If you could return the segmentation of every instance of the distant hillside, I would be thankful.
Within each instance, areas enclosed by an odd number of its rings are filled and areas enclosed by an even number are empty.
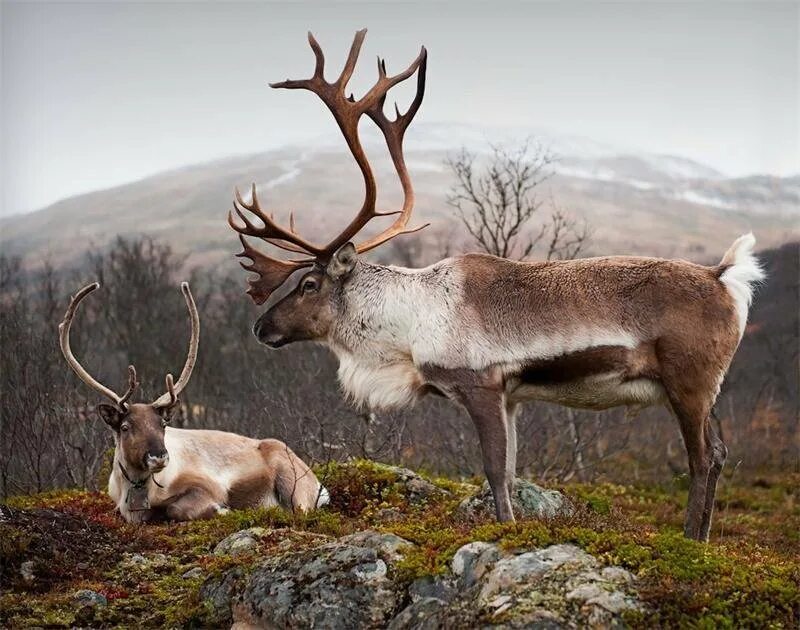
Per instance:
[[[444,199],[453,180],[443,161],[462,146],[485,152],[489,142],[513,142],[532,135],[559,155],[556,176],[549,182],[547,191],[563,208],[587,220],[594,228],[592,252],[671,255],[701,260],[720,255],[735,237],[752,228],[762,248],[797,238],[800,201],[800,177],[782,178],[762,176],[728,179],[704,165],[680,157],[640,154],[579,138],[549,135],[535,130],[497,130],[429,123],[411,129],[408,139],[407,158],[417,192],[417,220],[434,222],[428,234],[447,234],[447,240],[464,243],[466,239]],[[92,248],[103,248],[117,235],[149,235],[171,243],[177,252],[189,254],[189,266],[210,267],[222,263],[236,267],[231,255],[239,245],[225,221],[235,185],[245,190],[253,180],[258,184],[262,204],[281,216],[294,209],[299,231],[320,239],[348,221],[361,202],[362,182],[340,138],[330,135],[309,148],[292,146],[260,154],[241,156],[178,169],[123,186],[66,199],[32,214],[5,218],[0,223],[0,246],[5,254],[25,254],[26,266],[36,267],[46,258],[57,264],[70,264]],[[388,156],[369,129],[365,129],[366,142],[384,195],[378,200],[383,209],[397,203],[399,191]]]

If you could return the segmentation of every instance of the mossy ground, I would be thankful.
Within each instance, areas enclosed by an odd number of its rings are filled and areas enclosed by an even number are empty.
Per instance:
[[[562,489],[578,504],[573,516],[545,522],[529,520],[503,526],[487,520],[468,521],[455,513],[458,503],[476,488],[449,480],[431,480],[452,494],[424,503],[411,501],[393,469],[365,461],[329,465],[317,471],[332,494],[331,506],[308,515],[294,515],[278,509],[237,511],[204,522],[135,526],[120,521],[109,498],[99,492],[67,491],[9,499],[8,504],[16,509],[51,509],[70,515],[85,526],[78,531],[45,530],[35,524],[0,524],[0,557],[4,573],[0,598],[0,627],[42,626],[183,627],[214,625],[213,609],[202,601],[198,591],[206,578],[238,565],[246,571],[266,555],[313,545],[322,540],[368,528],[391,532],[418,544],[394,569],[397,580],[409,581],[421,575],[445,571],[455,550],[472,540],[497,541],[507,549],[526,549],[559,542],[573,542],[607,562],[624,566],[638,575],[640,595],[649,611],[628,617],[631,626],[686,627],[798,627],[800,610],[800,474],[722,482],[711,545],[704,545],[685,540],[680,531],[685,499],[684,483],[641,487],[600,484],[570,485]],[[255,554],[220,558],[212,554],[215,544],[229,534],[254,525],[270,529]],[[101,593],[109,600],[106,607],[78,608],[73,594],[84,587]],[[45,548],[47,559],[34,569],[37,579],[31,586],[18,577],[21,562],[41,557]],[[134,553],[149,559],[143,564],[119,563]],[[201,577],[181,577],[195,566],[202,570]]]

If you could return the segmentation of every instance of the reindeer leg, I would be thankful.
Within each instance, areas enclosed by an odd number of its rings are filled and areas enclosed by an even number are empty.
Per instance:
[[[690,401],[671,400],[672,407],[679,422],[688,457],[690,476],[689,494],[684,526],[684,535],[688,538],[699,540],[704,540],[702,531],[704,516],[707,510],[707,496],[712,458],[712,452],[706,438],[707,412],[704,405],[694,404]],[[710,513],[708,516],[710,524]]]
[[[502,389],[487,387],[483,384],[475,383],[468,387],[457,387],[456,398],[467,410],[475,425],[479,435],[483,459],[484,470],[495,501],[497,521],[504,522],[514,520],[509,491],[514,478],[509,473],[509,464],[508,460],[509,446],[505,396]]]
[[[509,477],[508,454],[508,430],[503,377],[499,372],[493,371],[478,372],[467,369],[447,369],[428,365],[422,369],[428,383],[452,400],[460,404],[467,410],[475,425],[479,435],[485,473],[494,497],[498,521],[513,521],[514,517],[510,500],[509,489],[513,477]]]
[[[519,407],[519,403],[511,403],[507,401],[506,406],[507,446],[506,468],[507,472],[507,480],[509,488],[509,492],[513,492],[513,485],[516,478],[517,446],[517,428],[516,423]]]
[[[185,521],[210,518],[220,513],[224,513],[228,511],[226,507],[218,502],[204,489],[197,487],[192,487],[187,489],[164,507],[167,520]]]
[[[510,480],[507,467],[508,439],[504,397],[502,392],[495,392],[479,389],[462,394],[461,400],[474,422],[478,432],[482,450],[484,470],[495,500],[496,515],[499,522],[514,521],[509,492]]]
[[[700,531],[700,539],[707,542],[709,538],[715,499],[718,480],[727,458],[728,450],[726,446],[712,425],[708,418],[705,425],[706,442],[710,445],[711,451],[711,464],[708,477],[703,515]]]

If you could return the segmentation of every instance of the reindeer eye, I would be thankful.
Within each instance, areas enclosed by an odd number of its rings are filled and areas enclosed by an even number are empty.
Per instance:
[[[304,294],[308,292],[314,292],[318,291],[318,284],[316,279],[312,277],[307,277],[309,278],[304,279],[301,286],[301,293]]]
[[[120,426],[120,430],[126,432],[128,431],[130,427],[129,424],[125,423],[124,423]]]

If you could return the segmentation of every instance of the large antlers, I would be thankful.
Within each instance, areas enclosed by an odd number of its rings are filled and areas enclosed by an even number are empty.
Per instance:
[[[99,283],[95,282],[85,287],[72,297],[70,303],[62,321],[59,325],[59,339],[62,352],[69,365],[81,379],[90,387],[99,393],[113,401],[122,412],[128,408],[128,403],[139,384],[134,366],[129,366],[129,383],[128,388],[124,395],[120,396],[110,389],[101,384],[88,373],[73,355],[70,344],[70,333],[71,325],[80,302],[89,294],[99,288]],[[199,316],[187,282],[182,282],[181,287],[189,312],[191,321],[191,335],[188,356],[177,384],[172,388],[172,379],[170,374],[167,380],[167,392],[151,403],[155,408],[170,406],[176,401],[177,397],[188,382],[196,360],[199,341]]]
[[[366,33],[364,28],[356,34],[343,70],[335,81],[329,82],[324,78],[325,60],[321,47],[310,32],[308,39],[316,60],[313,76],[308,79],[284,81],[270,84],[272,88],[304,89],[315,93],[326,105],[333,115],[362,174],[365,184],[365,196],[360,210],[347,227],[327,245],[319,246],[302,239],[295,231],[292,215],[288,229],[280,226],[260,208],[254,185],[249,203],[244,202],[237,189],[233,210],[245,224],[239,227],[233,219],[233,212],[229,213],[228,222],[239,234],[245,250],[237,256],[251,259],[252,264],[241,263],[244,268],[259,275],[259,280],[251,280],[248,292],[259,305],[298,268],[314,265],[315,260],[326,264],[337,249],[352,239],[375,216],[399,215],[390,226],[374,237],[356,246],[357,252],[365,252],[399,235],[414,232],[426,227],[407,228],[414,202],[414,193],[403,155],[403,137],[420,106],[424,95],[427,53],[423,46],[418,56],[407,69],[394,76],[387,75],[385,61],[378,59],[378,80],[364,96],[357,100],[352,95],[346,96],[347,85],[353,73]],[[403,189],[404,201],[402,209],[394,212],[376,211],[377,190],[375,178],[358,135],[358,123],[365,113],[382,131]],[[402,115],[396,107],[396,120],[388,120],[383,111],[386,95],[391,88],[417,72],[417,93],[407,112]],[[258,237],[279,248],[312,257],[299,260],[285,261],[270,257],[249,246],[242,235]],[[259,218],[265,227],[255,226],[244,214],[244,209]]]

